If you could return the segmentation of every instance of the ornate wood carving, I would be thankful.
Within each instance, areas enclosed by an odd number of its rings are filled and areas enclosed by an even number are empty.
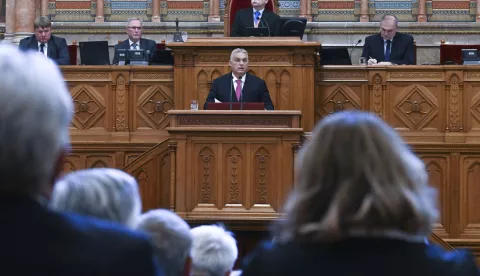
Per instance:
[[[384,95],[383,91],[383,87],[382,78],[379,74],[375,74],[373,78],[372,83],[369,87],[371,94],[373,94],[372,100],[373,104],[373,110],[376,115],[380,117],[383,117],[383,107],[382,109],[383,103],[383,95]]]
[[[92,87],[88,85],[80,85],[71,89],[72,96],[74,104],[74,115],[72,123],[76,127],[80,129],[86,129],[90,127],[94,124],[101,118],[104,113],[105,109],[105,102],[102,96]]]
[[[350,88],[342,85],[338,86],[335,86],[333,92],[324,100],[323,105],[319,111],[322,115],[326,116],[335,112],[338,112],[346,110],[356,109],[360,109],[360,100]]]
[[[395,101],[394,112],[404,123],[407,126],[411,129],[420,129],[426,125],[438,112],[439,104],[438,106],[438,101],[433,94],[428,91],[424,86],[416,85],[412,85],[405,88],[403,93],[400,94]]]
[[[256,184],[257,186],[256,193],[257,191],[257,197],[256,204],[268,204],[268,198],[267,194],[268,190],[267,179],[267,173],[269,162],[270,155],[268,151],[263,146],[256,151],[255,156],[258,168],[258,173],[257,178],[258,180]]]
[[[145,121],[148,124],[154,129],[159,129],[168,123],[166,114],[169,110],[174,108],[174,104],[173,100],[169,95],[171,93],[168,88],[163,85],[157,85],[149,88],[138,98],[137,102],[137,109],[138,113]]]
[[[243,161],[243,157],[241,153],[238,148],[234,147],[228,151],[227,156],[228,167],[227,172],[228,176],[227,179],[229,179],[228,184],[228,193],[229,197],[227,202],[230,204],[239,204],[239,195],[240,191],[239,186],[240,185],[245,183],[239,183],[239,178],[241,177],[242,171],[239,171],[238,167]]]
[[[292,122],[287,118],[283,119],[257,118],[253,118],[246,120],[239,119],[231,116],[223,116],[226,118],[204,118],[192,116],[188,116],[180,118],[179,122],[181,126],[188,126],[209,125],[214,126],[237,125],[246,125],[263,127],[270,126],[287,127],[292,125]]]
[[[449,89],[449,107],[450,105],[449,112],[449,123],[446,130],[450,132],[456,132],[464,130],[460,123],[460,111],[461,97],[463,90],[463,83],[460,83],[458,76],[455,74],[450,77],[450,84],[446,86],[447,92]]]
[[[126,91],[126,87],[125,78],[124,76],[120,74],[117,78],[116,83],[116,122],[115,127],[116,131],[124,131],[128,129],[128,127],[126,124],[125,119],[126,101],[125,97]]]
[[[212,168],[214,165],[214,156],[213,152],[210,148],[206,147],[200,151],[199,157],[201,161],[203,176],[200,180],[201,181],[200,188],[200,203],[211,203],[212,189],[212,178],[215,174],[212,174]]]

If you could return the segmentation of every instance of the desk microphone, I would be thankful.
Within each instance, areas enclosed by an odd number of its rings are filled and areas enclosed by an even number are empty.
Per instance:
[[[353,51],[357,46],[358,44],[362,42],[362,38],[361,40],[360,38],[351,50],[349,56],[351,62],[351,56]]]
[[[268,34],[269,38],[271,35],[270,28],[268,23],[263,17],[259,18],[261,17],[257,17],[257,20],[261,22],[264,27],[265,27],[265,25],[267,26]],[[263,23],[264,22],[266,23]]]
[[[230,79],[232,80],[230,81],[231,83],[230,98],[229,103],[230,101],[229,107],[231,111],[232,109],[232,94],[234,90],[233,89],[233,77],[232,75]]]

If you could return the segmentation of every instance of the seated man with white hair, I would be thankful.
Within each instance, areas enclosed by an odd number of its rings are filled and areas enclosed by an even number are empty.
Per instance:
[[[61,211],[68,211],[119,223],[128,227],[133,228],[141,212],[141,201],[136,180],[128,174],[118,169],[106,168],[94,168],[92,169],[80,170],[66,175],[65,177],[56,183],[50,203],[50,205],[53,209]]]
[[[192,260],[192,276],[229,276],[232,271],[233,267],[238,256],[238,251],[236,242],[231,233],[216,225],[205,225],[193,228],[191,231],[193,238],[193,244],[190,255]]]
[[[189,226],[184,220],[174,213],[168,210],[161,209],[152,210],[142,215],[138,221],[137,229],[145,232],[150,236],[157,250],[156,251],[159,261],[163,268],[166,276],[176,276],[189,275],[190,268],[189,255],[192,243],[192,237]]]
[[[0,258],[5,275],[93,276],[116,275],[126,275],[145,276],[162,275],[154,256],[153,248],[145,234],[137,233],[115,224],[74,214],[54,211],[47,207],[54,185],[63,168],[63,163],[70,147],[69,130],[73,114],[73,101],[57,65],[34,52],[23,53],[14,47],[0,44],[0,155],[0,253]]]

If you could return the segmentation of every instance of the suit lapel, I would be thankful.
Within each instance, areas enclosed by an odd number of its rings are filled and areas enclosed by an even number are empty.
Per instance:
[[[228,102],[229,102],[231,98],[231,102],[238,102],[237,98],[236,97],[235,87],[233,85],[233,77],[231,71],[228,78],[227,77],[227,82],[225,85],[225,91],[230,91],[230,96],[227,92],[225,101]]]
[[[52,36],[48,42],[47,55],[50,58],[55,58],[56,47],[54,42],[54,38]]]
[[[391,60],[396,58],[393,58],[396,53],[399,49],[398,49],[400,41],[401,41],[400,35],[397,33],[394,37],[392,41],[390,56],[390,60]]]
[[[248,9],[245,14],[244,17],[246,21],[245,27],[254,27],[254,18],[253,9]]]
[[[244,85],[242,91],[242,96],[241,100],[245,102],[251,101],[250,100],[248,96],[248,94],[246,97],[244,92],[249,91],[253,91],[253,84],[251,80],[251,75],[248,73],[246,73],[246,76]]]
[[[35,35],[33,35],[30,43],[29,48],[35,50],[35,51],[39,51],[38,41],[36,40]]]
[[[146,40],[144,39],[140,39],[139,43],[140,49],[145,50],[147,49]]]
[[[378,53],[380,53],[379,56],[380,59],[378,59],[379,63],[380,61],[384,61],[385,57],[384,41],[381,35],[379,34],[377,37],[377,42],[376,44],[378,48],[377,49]]]

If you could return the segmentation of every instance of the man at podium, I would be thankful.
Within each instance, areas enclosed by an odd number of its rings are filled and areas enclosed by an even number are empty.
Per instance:
[[[251,102],[263,102],[266,110],[275,110],[265,81],[255,76],[248,73],[248,54],[246,50],[239,48],[232,51],[229,63],[232,71],[216,79],[212,83],[211,88],[204,105],[204,110],[208,109],[208,103],[221,102],[242,102],[246,103]]]

